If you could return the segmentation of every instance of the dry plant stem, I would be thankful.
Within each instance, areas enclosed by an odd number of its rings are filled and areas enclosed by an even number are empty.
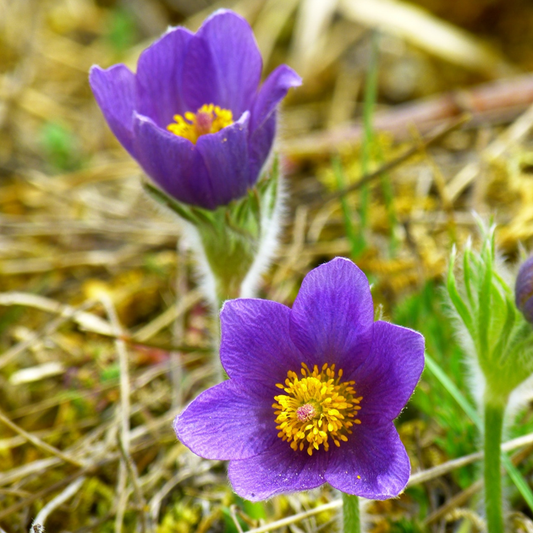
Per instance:
[[[447,185],[447,191],[449,196],[452,201],[459,197],[463,190],[479,176],[483,167],[483,163],[493,161],[503,156],[521,141],[530,131],[533,126],[533,104],[522,114],[502,133],[482,151],[478,160],[468,164],[449,181]]]
[[[180,298],[175,305],[171,306],[160,315],[159,315],[152,321],[140,329],[132,337],[125,337],[125,342],[137,342],[144,344],[159,332],[165,328],[171,325],[180,319],[183,319],[184,314],[197,304],[202,301],[203,297],[202,292],[198,290],[184,291],[181,280],[178,284],[178,294]],[[181,272],[177,274],[177,278],[180,279],[185,276],[185,269],[180,267]],[[183,345],[183,342],[175,345],[177,351],[180,351],[179,346]],[[172,350],[172,347],[167,348]]]
[[[58,496],[46,504],[41,510],[33,522],[31,527],[35,528],[38,526],[44,527],[46,520],[51,512],[52,512],[75,494],[79,490],[86,479],[85,477],[80,477],[67,486]]]
[[[83,311],[81,307],[77,309],[46,297],[20,292],[0,293],[0,306],[6,306],[17,305],[31,307],[44,311],[70,317],[79,327],[85,331],[116,339],[115,332],[112,325],[97,315]],[[191,291],[185,295],[179,306],[170,308],[152,322],[132,335],[121,334],[120,339],[129,344],[140,344],[169,351],[173,350],[185,352],[198,351],[206,351],[208,349],[180,344],[179,346],[148,342],[149,339],[162,329],[166,327],[200,301],[203,297],[200,291]],[[3,358],[5,357],[10,359],[28,347],[20,343],[4,353],[0,359],[0,368],[4,365]],[[82,306],[95,304],[91,301],[88,301]],[[10,350],[18,350],[13,354]],[[42,334],[49,335],[49,331]],[[50,322],[46,327],[52,326]]]
[[[483,488],[483,480],[478,480],[469,487],[446,502],[423,520],[425,525],[430,524],[444,517],[451,511],[457,507],[463,506],[474,494]],[[516,466],[531,455],[533,448],[531,444],[526,447],[513,454],[511,458],[512,465]],[[509,443],[507,443],[502,446],[502,451],[506,450]]]
[[[60,234],[71,235],[81,235],[97,233],[126,236],[136,240],[147,238],[152,242],[151,238],[165,238],[165,240],[177,237],[176,225],[159,221],[155,224],[148,222],[130,220],[126,221],[104,220],[76,220],[68,219],[49,221],[40,221],[38,226],[33,222],[12,221],[7,217],[0,216],[0,228],[3,236],[56,236]],[[0,199],[0,205],[4,198],[3,195]]]
[[[237,529],[238,533],[243,533],[243,531],[236,515],[236,506],[231,504],[230,509],[230,513],[231,517],[236,529]]]
[[[77,308],[71,308],[62,310],[62,315],[52,320],[40,330],[33,333],[26,339],[5,352],[0,358],[0,370],[13,359],[36,343],[36,342],[45,337],[51,336],[57,329],[70,320],[74,319],[74,317],[94,305],[94,301],[88,300]]]
[[[337,499],[325,504],[321,505],[317,507],[303,512],[297,513],[291,516],[257,528],[248,531],[248,533],[265,533],[288,526],[294,523],[299,522],[307,518],[326,511],[338,508],[342,506],[342,499]]]
[[[485,520],[474,511],[470,509],[460,508],[455,509],[445,516],[445,522],[454,522],[459,520],[463,520],[463,526],[457,529],[459,531],[465,531],[465,530],[482,533],[487,532],[487,525]]]
[[[193,476],[197,476],[206,472],[212,468],[212,465],[206,462],[202,462],[198,468],[190,469],[186,470],[182,469],[178,473],[165,483],[161,489],[155,494],[149,504],[151,517],[154,522],[157,522],[159,515],[161,505],[164,498],[180,483],[186,479]]]
[[[70,306],[49,298],[29,293],[13,291],[13,292],[0,293],[0,306],[9,306],[18,305],[26,307],[30,307],[65,317],[71,317],[73,321],[81,328],[92,332],[104,335],[112,335],[112,329],[109,323],[104,320],[97,315],[85,312],[78,308]],[[87,306],[90,302],[95,303],[89,299]]]
[[[10,420],[0,411],[0,421],[2,422],[12,430],[20,435],[39,449],[46,453],[51,454],[69,464],[79,467],[85,466],[82,463],[43,441],[37,437],[27,432],[19,426],[14,423]]]
[[[67,269],[87,266],[102,267],[107,267],[120,264],[143,256],[151,246],[133,244],[135,245],[125,245],[121,248],[115,251],[96,250],[87,252],[72,252],[38,258],[5,260],[0,262],[0,268],[3,275],[35,274],[53,271],[61,269]]]
[[[122,450],[125,457],[129,456],[130,438],[130,391],[128,358],[124,341],[121,338],[122,332],[114,306],[109,296],[104,294],[101,299],[114,331],[116,337],[115,344],[119,360],[120,376],[120,395],[121,407],[118,413],[120,425],[120,435],[119,439]],[[115,533],[121,533],[122,529],[123,519],[126,508],[129,495],[129,491],[125,490],[127,482],[127,462],[121,457],[116,492],[118,496],[117,513],[115,519]]]
[[[0,511],[0,520],[20,510],[30,506],[33,502],[38,501],[43,499],[51,493],[61,489],[79,478],[95,471],[101,466],[116,460],[116,457],[94,465],[88,466],[71,475],[40,491],[29,495],[27,497],[6,509]]]
[[[119,448],[123,460],[126,465],[133,487],[133,491],[138,505],[140,509],[141,525],[141,532],[144,533],[152,532],[153,528],[150,522],[150,518],[146,511],[148,508],[143,494],[139,484],[138,473],[134,462],[129,454],[124,447],[122,439],[119,435]]]
[[[424,521],[424,525],[428,525],[446,516],[454,509],[464,504],[475,494],[483,488],[483,480],[478,480],[469,487],[449,500],[443,505],[431,513]]]
[[[97,459],[91,464],[89,464],[77,472],[36,493],[31,494],[15,504],[6,509],[0,510],[0,520],[24,508],[29,506],[35,501],[41,500],[51,493],[61,489],[81,476],[87,476],[95,473],[101,468],[114,463],[120,459],[120,454],[116,452],[107,452],[106,450],[104,459]],[[177,412],[172,412],[164,416],[162,420],[157,422],[165,427],[170,425],[171,420],[176,416]],[[136,435],[132,435],[132,440],[145,436],[148,432],[147,428],[138,427],[134,431],[141,429],[137,431]],[[142,450],[154,445],[152,440],[147,442],[142,442],[133,449],[134,452]],[[43,467],[39,466],[40,467],[31,471],[32,474],[38,471],[43,471]],[[211,467],[217,465],[217,462],[211,461]],[[57,461],[55,458],[50,461]]]
[[[486,124],[490,122],[512,121],[533,102],[533,75],[528,75],[512,78],[504,82],[498,80],[493,83],[481,85],[470,90],[444,94],[402,105],[396,106],[392,109],[376,114],[374,118],[375,130],[391,133],[397,138],[405,138],[408,133],[408,127],[413,126],[422,133],[426,133],[442,121],[452,119],[466,112],[471,113],[475,124]],[[342,126],[328,131],[309,134],[284,143],[284,152],[293,157],[331,153],[337,152],[339,145],[355,144],[361,141],[363,134],[363,125],[359,122],[346,126]]]

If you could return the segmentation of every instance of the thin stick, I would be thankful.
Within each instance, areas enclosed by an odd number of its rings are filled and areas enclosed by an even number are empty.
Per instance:
[[[146,533],[152,529],[149,524],[149,516],[147,516],[147,504],[139,484],[138,474],[137,469],[130,455],[124,447],[121,436],[119,436],[119,448],[122,457],[126,465],[133,487],[134,494],[140,509],[141,509],[141,529],[142,533]]]
[[[122,453],[121,455],[116,492],[118,499],[117,510],[115,518],[115,533],[121,533],[122,529],[124,513],[126,509],[130,491],[126,490],[127,478],[127,461],[123,457],[128,457],[130,449],[130,392],[128,356],[125,343],[123,339],[123,333],[113,304],[111,299],[107,293],[102,293],[100,296],[101,301],[104,306],[115,335],[115,345],[119,360],[120,378],[120,408],[117,413],[119,420],[120,428],[119,447]]]
[[[425,139],[408,149],[403,154],[392,160],[386,163],[376,170],[370,173],[365,175],[355,183],[347,187],[329,194],[326,198],[320,198],[317,203],[323,204],[341,197],[360,188],[383,174],[388,172],[405,162],[418,153],[425,150],[430,146],[439,142],[452,132],[461,127],[470,120],[470,115],[462,115],[459,119],[438,128]]]
[[[198,476],[208,471],[212,468],[212,465],[206,462],[202,462],[199,467],[189,468],[187,470],[181,469],[178,473],[165,483],[161,489],[153,496],[149,504],[152,521],[157,522],[159,515],[161,505],[164,498],[180,483],[186,479],[193,476]]]
[[[272,530],[280,528],[305,519],[311,516],[330,510],[335,509],[342,506],[342,499],[337,499],[330,502],[308,510],[277,521],[248,531],[248,533],[266,533]]]
[[[238,532],[239,533],[243,533],[243,531],[236,515],[236,506],[231,504],[230,509],[230,515],[235,526]]]
[[[35,519],[32,524],[32,531],[40,526],[44,532],[44,524],[50,513],[69,499],[81,488],[81,486],[86,479],[85,477],[80,477],[67,486],[62,492],[43,507]]]

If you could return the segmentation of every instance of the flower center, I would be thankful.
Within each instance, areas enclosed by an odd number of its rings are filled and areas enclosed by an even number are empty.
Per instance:
[[[292,449],[302,451],[305,447],[309,456],[322,445],[327,452],[329,448],[329,438],[338,447],[342,441],[347,441],[353,425],[362,423],[356,417],[362,397],[355,397],[354,381],[342,382],[343,369],[335,370],[335,365],[324,364],[321,370],[315,365],[312,371],[302,362],[301,377],[289,370],[284,384],[277,384],[285,393],[273,397],[276,402],[272,406],[275,410],[278,437],[290,443]]]
[[[225,127],[233,124],[233,118],[231,110],[223,109],[213,104],[204,104],[196,113],[190,112],[186,112],[183,116],[175,114],[173,118],[175,122],[168,125],[166,129],[178,136],[186,138],[195,144],[200,136],[211,133],[216,133]]]

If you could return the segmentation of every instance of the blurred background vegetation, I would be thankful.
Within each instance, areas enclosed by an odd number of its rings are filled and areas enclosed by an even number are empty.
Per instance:
[[[277,498],[264,506],[251,505],[231,495],[223,464],[198,459],[177,442],[170,423],[177,412],[215,378],[207,356],[211,317],[197,290],[193,266],[173,219],[145,200],[140,185],[141,171],[112,136],[91,94],[87,79],[90,66],[125,62],[134,70],[138,54],[170,25],[182,24],[195,31],[206,16],[221,6],[234,9],[250,20],[264,58],[265,74],[285,62],[302,74],[304,85],[290,93],[281,113],[279,142],[289,199],[281,252],[267,276],[261,296],[291,305],[305,272],[337,254],[353,258],[371,279],[378,315],[421,331],[437,367],[466,395],[464,368],[443,307],[440,284],[450,249],[478,236],[472,210],[499,223],[497,241],[512,278],[521,250],[532,249],[533,225],[533,3],[529,0],[412,1],[388,0],[99,0],[0,0],[0,528],[9,533],[27,531],[34,517],[44,509],[47,531],[239,532],[310,510],[306,519],[292,521],[276,531],[336,531],[336,510],[318,507],[337,498],[330,488]],[[480,528],[478,466],[472,464],[412,486],[399,500],[372,504],[368,509],[369,528],[374,532],[475,530]],[[476,429],[443,381],[427,370],[414,398],[397,423],[416,472],[477,451]],[[517,531],[533,531],[532,511],[512,484],[507,489]],[[526,483],[532,484],[533,463],[526,448],[513,457]],[[533,431],[531,411],[528,402],[509,438]]]

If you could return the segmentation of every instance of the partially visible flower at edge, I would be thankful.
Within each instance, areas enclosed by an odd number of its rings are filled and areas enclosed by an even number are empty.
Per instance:
[[[515,286],[515,301],[517,308],[521,311],[528,322],[533,323],[533,256],[530,256],[520,267]]]
[[[135,75],[122,63],[105,70],[93,65],[90,74],[90,84],[96,99],[111,129],[123,146],[160,188],[180,202],[212,210],[245,195],[247,190],[254,186],[271,151],[276,129],[276,107],[289,88],[301,85],[301,78],[285,64],[274,70],[261,86],[262,59],[249,24],[240,16],[229,10],[219,10],[206,20],[196,34],[182,27],[171,29],[141,54]]]
[[[385,499],[396,496],[404,489],[410,475],[410,461],[393,423],[407,402],[419,380],[424,364],[424,338],[417,332],[382,321],[374,322],[373,305],[368,282],[363,272],[349,260],[338,258],[315,269],[305,277],[292,309],[276,302],[254,299],[239,299],[226,302],[221,312],[221,361],[230,379],[202,393],[175,420],[174,427],[178,438],[195,453],[207,459],[230,460],[229,477],[235,491],[240,496],[254,501],[266,499],[280,493],[312,489],[326,482],[343,492],[373,499]]]

